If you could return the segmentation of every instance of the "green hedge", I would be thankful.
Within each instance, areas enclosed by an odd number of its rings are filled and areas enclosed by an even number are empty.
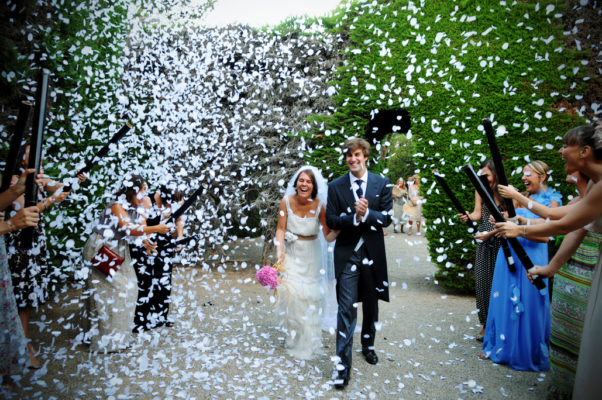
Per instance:
[[[336,175],[344,172],[336,147],[351,135],[361,135],[372,111],[386,109],[407,109],[412,119],[411,135],[416,149],[414,159],[423,179],[423,188],[427,201],[424,207],[430,255],[439,268],[437,279],[449,287],[471,292],[475,284],[471,268],[475,248],[467,231],[458,221],[448,199],[433,184],[432,170],[437,169],[443,173],[463,204],[472,209],[475,191],[459,168],[469,162],[476,167],[484,159],[490,156],[486,138],[479,124],[483,118],[490,118],[499,134],[498,142],[511,183],[522,188],[518,171],[529,159],[542,159],[553,168],[551,186],[555,187],[564,181],[563,163],[556,150],[559,146],[558,138],[569,128],[583,123],[582,119],[563,112],[559,105],[585,92],[584,69],[578,67],[584,54],[567,49],[563,41],[562,11],[566,4],[558,2],[463,1],[427,1],[351,2],[345,13],[339,12],[336,30],[349,37],[349,46],[335,83],[337,110],[332,117],[321,119],[311,134],[318,147],[311,156],[316,162],[327,161]],[[387,162],[374,158],[371,168],[377,172],[387,171]],[[573,192],[573,188],[563,185],[559,189],[566,195]]]

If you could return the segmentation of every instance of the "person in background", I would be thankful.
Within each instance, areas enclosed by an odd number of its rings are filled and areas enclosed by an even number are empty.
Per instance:
[[[395,184],[392,189],[393,207],[393,227],[395,233],[403,233],[404,229],[404,225],[407,219],[404,215],[403,208],[408,199],[408,193],[406,185],[404,179],[400,177]]]
[[[420,176],[417,173],[408,179],[408,194],[409,200],[406,204],[406,208],[404,210],[409,217],[409,226],[408,235],[412,235],[412,223],[415,223],[416,227],[416,235],[421,235],[420,231],[422,220],[422,208],[423,198],[420,194]]]
[[[146,247],[130,243],[130,250],[136,272],[139,291],[134,320],[134,331],[137,332],[165,325],[169,327],[173,326],[173,321],[168,318],[170,302],[173,263],[171,259],[176,249],[171,240],[183,237],[184,227],[182,218],[178,218],[176,222],[176,228],[171,235],[156,235],[153,239],[157,251],[150,255],[147,254]],[[146,226],[154,226],[169,218],[175,208],[183,199],[183,193],[179,190],[175,182],[160,184],[159,190],[144,198],[142,204],[146,218]]]
[[[507,259],[500,248],[498,254],[492,284],[488,315],[482,353],[479,357],[487,357],[496,363],[505,364],[515,370],[545,371],[549,370],[550,308],[548,283],[545,279],[546,287],[540,290],[530,283],[519,259],[511,248],[515,266],[514,272],[510,270]],[[540,161],[534,161],[524,166],[522,180],[525,184],[530,202],[543,204],[548,207],[557,207],[562,202],[559,193],[547,189],[545,185],[548,169],[546,164]],[[534,264],[548,264],[548,236],[534,236],[530,240],[518,239],[525,251]],[[515,214],[521,218],[539,218],[530,209],[518,207]]]
[[[572,394],[585,315],[594,269],[602,243],[602,235],[582,228],[567,234],[558,251],[548,265],[559,270],[555,277],[554,294],[551,305],[550,371],[551,378],[548,391],[548,399],[570,399]],[[514,220],[521,224],[544,223],[546,219],[559,219],[567,214],[567,207],[552,208],[530,202],[529,198],[510,187],[500,186],[500,192],[504,197],[511,198],[525,208],[531,203],[531,210],[543,219],[531,220],[520,218]],[[590,179],[576,171],[567,175],[566,182],[576,185],[579,196],[572,199],[568,204],[572,205],[583,199]]]
[[[478,311],[478,317],[482,327],[481,332],[476,336],[476,340],[482,342],[484,337],[489,307],[489,301],[491,292],[491,288],[497,256],[500,246],[500,239],[495,236],[494,226],[490,219],[491,211],[484,205],[480,196],[475,191],[475,204],[472,212],[465,214],[458,214],[459,218],[466,223],[469,219],[473,221],[478,221],[478,233],[475,237],[477,241],[477,245],[474,270],[475,274],[475,284],[476,304]],[[498,191],[498,178],[494,164],[491,159],[487,159],[480,165],[479,175],[486,175],[492,193],[497,205],[501,207],[503,203],[502,199]]]
[[[32,245],[30,249],[26,247],[23,231],[12,232],[7,235],[6,242],[9,266],[11,271],[13,288],[25,337],[29,339],[29,330],[31,310],[44,304],[48,297],[48,286],[51,280],[47,259],[46,235],[42,218],[40,218],[32,233]],[[38,180],[38,209],[41,213],[53,204],[62,202],[70,193],[62,190],[63,184],[41,176]],[[42,365],[36,357],[37,351],[31,342],[28,342],[28,349],[30,360],[30,367],[39,369]],[[29,162],[29,144],[21,149],[20,157],[21,163],[21,170],[24,171]],[[13,201],[11,215],[23,208],[25,200],[24,195],[20,195]],[[44,171],[40,165],[40,172]]]
[[[567,235],[554,259],[562,261],[568,259],[564,250],[574,248],[579,239],[579,234],[573,232],[583,227],[591,232],[602,234],[602,163],[602,125],[599,121],[596,127],[582,126],[569,130],[564,136],[560,152],[565,162],[566,173],[571,174],[577,171],[591,179],[582,200],[575,204],[566,206],[564,217],[540,224],[526,225],[517,225],[510,221],[495,224],[499,234],[508,237],[516,237],[521,236],[527,238],[563,234]],[[577,369],[572,395],[572,399],[587,400],[599,399],[602,388],[602,381],[599,376],[602,369],[602,347],[598,344],[602,335],[602,264],[599,252],[598,254],[585,315]],[[552,276],[563,262],[555,262],[548,264],[535,265],[529,272],[529,276]]]
[[[110,353],[123,351],[129,347],[133,325],[135,308],[138,291],[136,276],[132,263],[129,248],[129,241],[146,239],[146,235],[157,233],[166,234],[171,228],[164,224],[147,226],[144,219],[140,214],[142,201],[146,195],[146,183],[140,175],[126,175],[121,188],[109,203],[93,229],[93,233],[83,249],[83,259],[90,262],[102,247],[106,246],[124,259],[114,274],[107,276],[89,263],[89,271],[84,292],[86,297],[88,330],[84,335],[84,342],[90,343],[90,351]],[[154,251],[153,247],[148,243],[148,252]]]
[[[2,378],[2,386],[10,389],[14,388],[11,375],[21,374],[26,366],[31,364],[31,359],[27,355],[27,340],[24,333],[13,291],[12,281],[5,248],[4,235],[24,228],[37,226],[39,221],[39,211],[37,206],[19,209],[11,218],[6,218],[4,212],[0,212],[0,374]],[[16,180],[14,185],[0,194],[0,210],[4,210],[25,191],[26,174],[34,173],[35,169],[28,169]]]

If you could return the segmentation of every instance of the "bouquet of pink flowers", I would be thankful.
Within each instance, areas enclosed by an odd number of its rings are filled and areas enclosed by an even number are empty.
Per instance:
[[[257,271],[256,276],[257,281],[263,286],[272,289],[276,289],[279,284],[278,272],[282,270],[281,266],[284,260],[284,256],[279,261],[274,264],[274,266],[266,265]]]

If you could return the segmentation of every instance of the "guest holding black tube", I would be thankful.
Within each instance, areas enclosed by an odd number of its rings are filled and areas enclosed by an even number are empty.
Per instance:
[[[483,352],[479,356],[483,358],[489,358],[496,363],[505,364],[515,370],[547,371],[550,365],[548,350],[550,335],[550,306],[547,282],[545,289],[539,290],[529,282],[522,265],[517,265],[514,272],[509,270],[508,261],[500,250],[497,257],[492,286],[489,308],[483,347]],[[524,167],[522,180],[525,184],[530,202],[542,204],[549,207],[557,207],[561,202],[560,195],[546,188],[547,173],[549,169],[546,164],[540,161],[534,161]],[[533,263],[538,265],[547,264],[548,260],[547,235],[533,236],[530,240],[519,239],[520,243]],[[516,213],[519,218],[538,218],[529,208],[517,208]],[[516,263],[520,263],[519,258],[512,254]]]
[[[51,278],[48,270],[46,240],[44,224],[40,217],[38,224],[33,229],[33,246],[28,250],[24,243],[25,237],[22,231],[7,234],[7,246],[8,260],[12,276],[14,292],[25,337],[30,338],[28,330],[31,310],[45,303],[48,297],[48,286]],[[59,189],[65,185],[47,178],[42,177],[38,178],[38,201],[37,206],[40,213],[53,204],[61,202],[70,194]],[[36,351],[30,341],[28,345],[31,368],[38,368],[42,366],[36,357]],[[29,164],[29,145],[22,148],[19,158],[22,170]],[[19,195],[12,204],[11,215],[21,209],[24,205],[24,195]]]
[[[550,376],[548,398],[561,399],[570,399],[572,395],[586,309],[595,266],[602,243],[602,234],[581,228],[566,235],[559,249],[549,264],[559,271],[555,276],[554,293],[551,304]],[[531,206],[530,210],[542,218],[538,219],[527,219],[520,217],[512,220],[523,225],[545,223],[545,219],[558,220],[567,214],[568,207],[551,208],[533,202],[513,188],[500,185],[499,190],[504,197],[513,199],[524,207]],[[577,170],[566,176],[566,182],[576,185],[579,195],[571,200],[567,205],[572,205],[582,200],[585,195],[589,179]]]
[[[138,332],[165,325],[169,327],[173,326],[173,321],[168,316],[170,303],[172,270],[173,262],[172,258],[177,250],[171,240],[183,237],[184,226],[182,218],[178,218],[175,223],[177,228],[169,235],[157,235],[152,239],[156,244],[155,251],[149,255],[145,248],[130,243],[130,251],[135,264],[135,269],[138,281],[138,299],[136,305],[134,321],[134,331]],[[160,185],[159,189],[144,199],[142,204],[145,209],[146,221],[147,226],[154,226],[167,219],[172,213],[172,209],[183,201],[183,192],[178,189],[176,182],[171,181]]]
[[[85,261],[91,261],[104,245],[124,259],[120,266],[111,275],[105,275],[91,263],[84,293],[86,297],[88,329],[82,340],[89,343],[91,351],[109,353],[125,351],[130,345],[131,335],[138,289],[136,275],[132,264],[128,242],[146,239],[146,235],[157,233],[162,234],[169,232],[170,228],[164,224],[147,226],[139,211],[143,200],[146,195],[146,183],[141,176],[127,174],[122,185],[100,217],[89,240],[85,246],[83,256]],[[154,248],[147,243],[149,253]]]
[[[0,212],[0,375],[2,375],[2,385],[10,389],[13,385],[11,375],[22,374],[26,365],[33,366],[26,355],[27,342],[19,316],[17,306],[14,295],[12,281],[7,258],[4,239],[4,234],[14,232],[26,227],[32,227],[37,226],[39,219],[39,212],[37,206],[19,209],[11,218],[6,218],[4,212]],[[25,191],[26,174],[34,173],[35,169],[28,169],[16,180],[15,184],[0,194],[0,210],[4,210]]]
[[[564,207],[565,215],[559,219],[536,225],[517,225],[511,222],[496,223],[499,234],[508,237],[519,237],[530,238],[545,235],[567,234],[560,249],[550,264],[535,265],[529,273],[530,277],[540,276],[550,276],[557,272],[562,264],[559,260],[566,257],[564,248],[574,247],[580,236],[573,231],[583,228],[591,232],[602,234],[602,209],[600,205],[602,201],[602,123],[598,122],[597,127],[582,126],[569,130],[564,136],[560,152],[565,162],[565,169],[568,175],[577,171],[591,179],[583,198],[577,203]],[[599,374],[602,369],[602,353],[599,341],[602,334],[602,264],[599,252],[590,290],[579,354],[577,372],[573,389],[572,398],[581,400],[598,399],[602,390],[602,381]]]
[[[480,196],[475,191],[475,204],[472,212],[465,214],[458,214],[458,217],[464,222],[470,220],[479,222],[477,229],[478,233],[475,237],[477,240],[477,245],[474,268],[475,276],[475,282],[476,304],[478,311],[478,317],[482,327],[481,332],[476,335],[476,340],[482,342],[485,333],[491,290],[491,286],[498,253],[500,246],[500,239],[495,236],[494,226],[490,219],[491,211],[484,205]],[[496,203],[500,208],[504,203],[497,189],[499,181],[494,163],[491,159],[487,159],[480,166],[479,175],[486,175],[492,193]]]

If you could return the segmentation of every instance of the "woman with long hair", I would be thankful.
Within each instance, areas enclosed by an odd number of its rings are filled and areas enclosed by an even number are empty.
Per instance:
[[[565,134],[560,152],[564,161],[567,174],[571,174],[577,171],[591,179],[582,200],[575,204],[567,205],[565,215],[559,219],[540,224],[518,225],[510,221],[496,224],[499,235],[507,237],[522,237],[527,238],[563,234],[567,234],[563,245],[570,247],[579,239],[579,235],[572,232],[583,227],[591,232],[602,233],[602,164],[602,124],[598,123],[596,127],[584,126],[571,129]],[[590,291],[580,348],[577,371],[573,391],[573,398],[582,400],[597,399],[602,391],[602,381],[599,376],[602,369],[602,348],[598,343],[602,333],[602,268],[599,252]],[[560,263],[544,263],[531,268],[530,276],[550,276],[557,272]],[[556,257],[562,252],[559,250]]]
[[[124,180],[121,188],[109,203],[93,229],[93,233],[84,248],[83,259],[90,262],[104,245],[123,258],[123,262],[114,273],[107,276],[92,265],[88,264],[89,271],[85,290],[89,328],[85,335],[84,341],[90,344],[90,351],[109,353],[123,351],[129,347],[133,325],[135,308],[138,291],[136,275],[133,268],[129,248],[129,241],[146,239],[146,235],[155,233],[164,234],[171,230],[165,223],[148,227],[140,213],[140,207],[146,191],[146,183],[140,175],[127,175]]]
[[[502,252],[498,252],[492,285],[488,315],[481,357],[486,357],[497,363],[506,364],[510,367],[517,370],[544,371],[549,370],[549,356],[548,351],[550,332],[549,294],[547,283],[545,289],[539,290],[529,283],[520,260],[512,250],[515,264],[514,270],[510,270],[508,261]],[[522,180],[525,185],[531,203],[539,203],[549,207],[554,207],[561,203],[561,197],[557,192],[550,190],[545,186],[549,169],[546,164],[540,161],[534,161],[524,166]],[[548,236],[539,236],[526,240],[519,240],[525,251],[534,263],[548,263]],[[518,217],[537,218],[535,214],[527,208],[519,208],[515,210]]]
[[[10,375],[22,374],[26,365],[36,367],[31,364],[32,360],[27,355],[27,340],[24,333],[22,324],[18,314],[18,310],[14,295],[12,281],[7,258],[4,239],[4,234],[17,231],[27,227],[36,227],[39,220],[39,211],[37,206],[19,209],[11,218],[5,217],[4,212],[0,212],[0,374],[2,378],[2,385],[10,389],[14,386]],[[0,194],[0,211],[7,207],[25,191],[25,185],[26,175],[36,171],[32,169],[28,169],[18,178],[14,185]]]
[[[6,240],[8,260],[12,276],[12,281],[14,292],[25,337],[29,338],[30,315],[32,309],[36,309],[45,303],[49,295],[48,286],[51,279],[47,258],[46,234],[43,221],[41,217],[31,232],[31,249],[26,243],[23,231],[12,232],[8,234]],[[48,178],[39,176],[38,181],[37,205],[39,212],[43,212],[53,204],[63,202],[70,192],[62,192],[63,184]],[[32,368],[39,368],[43,365],[36,358],[37,351],[31,342],[28,342],[28,351]],[[20,152],[21,170],[24,171],[29,162],[29,145],[22,147]],[[25,200],[24,195],[20,195],[13,201],[11,214],[23,207]]]
[[[477,340],[482,342],[484,337],[489,306],[489,300],[491,292],[491,288],[497,256],[500,246],[500,242],[499,238],[495,237],[494,226],[490,219],[491,212],[483,203],[481,198],[475,191],[475,204],[472,212],[465,214],[458,214],[458,217],[465,223],[469,219],[473,221],[478,221],[477,233],[475,237],[477,241],[474,270],[475,276],[475,286],[476,304],[478,311],[478,317],[483,329],[476,337]],[[497,205],[502,207],[503,203],[500,195],[498,191],[498,178],[494,163],[490,158],[480,164],[479,175],[487,177],[488,183]]]
[[[286,336],[285,347],[291,356],[301,359],[310,359],[321,352],[322,322],[327,299],[326,274],[327,262],[325,249],[326,243],[322,244],[319,235],[323,235],[326,241],[331,242],[335,239],[337,232],[330,230],[326,224],[325,213],[327,191],[326,184],[319,171],[313,167],[302,167],[293,177],[280,204],[276,234],[276,259],[282,261],[284,270],[279,291],[278,313],[282,318]]]

